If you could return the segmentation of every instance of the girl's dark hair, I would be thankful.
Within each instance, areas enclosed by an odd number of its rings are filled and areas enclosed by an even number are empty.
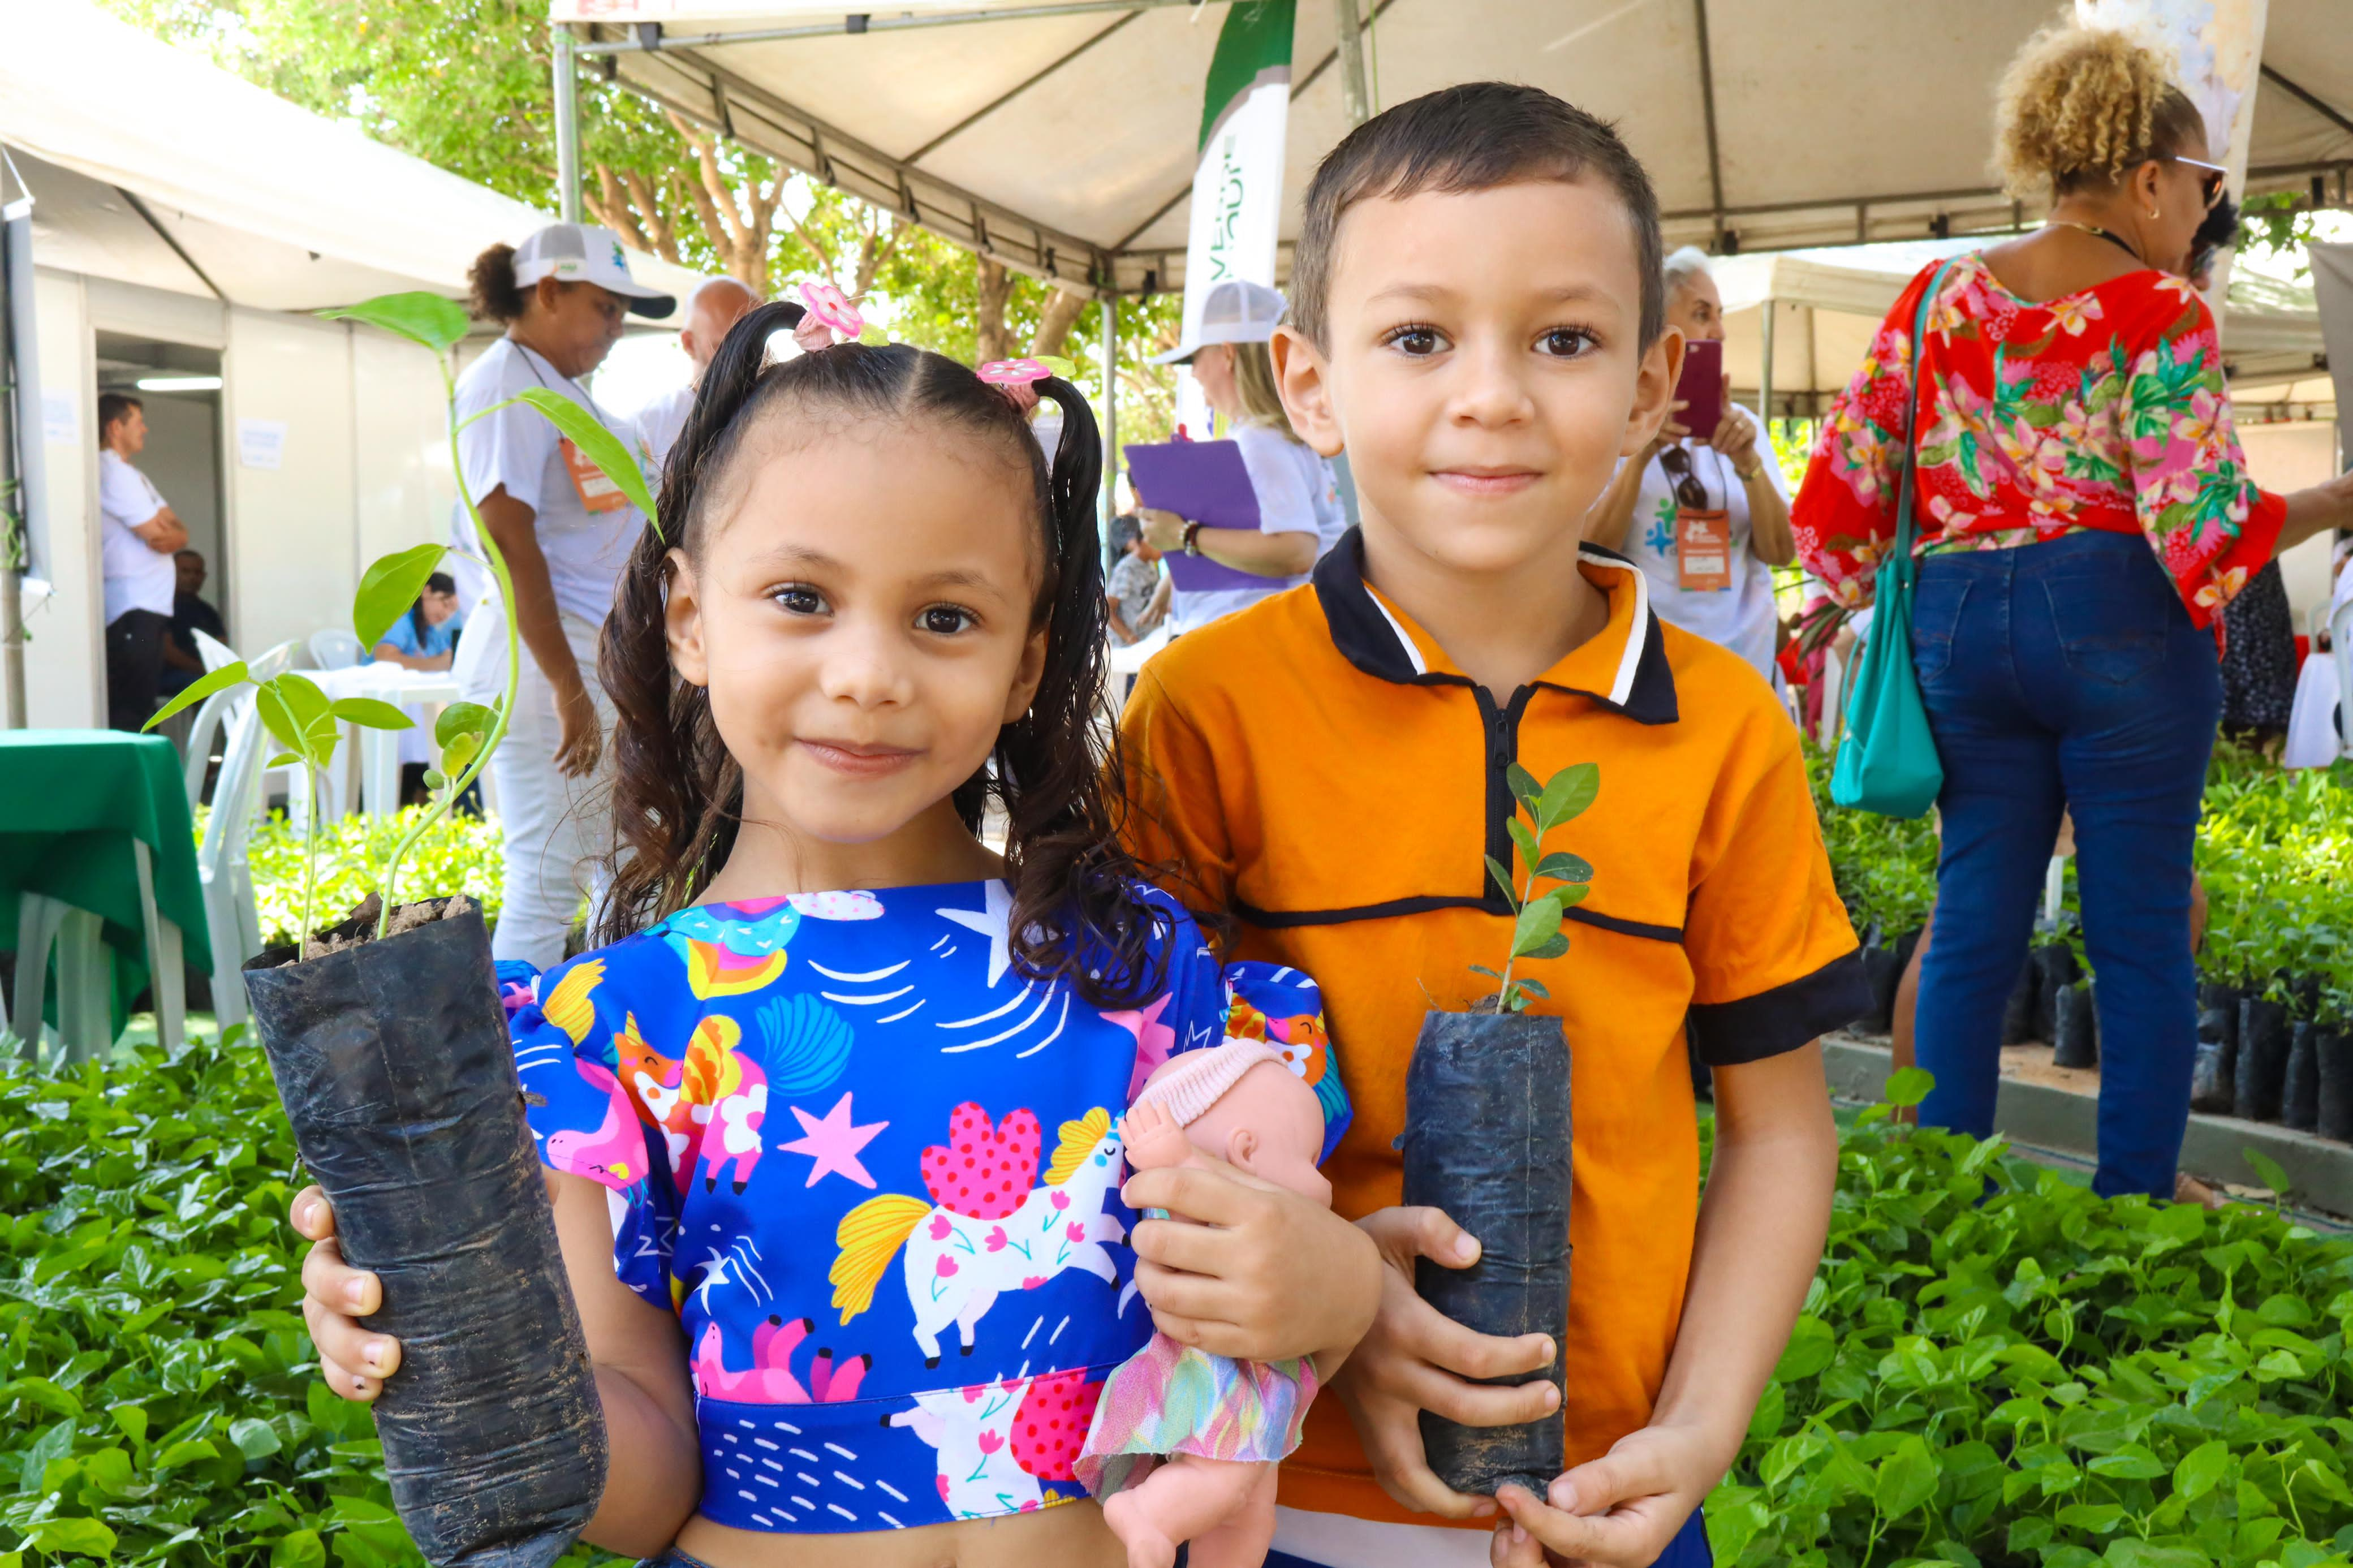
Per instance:
[[[511,245],[497,242],[480,253],[469,268],[470,305],[473,316],[507,325],[520,319],[523,312],[524,298],[514,271],[515,248]]]
[[[423,616],[423,605],[424,594],[420,593],[419,597],[407,613],[414,635],[421,647],[428,630]],[[426,592],[454,595],[456,589],[454,579],[447,574],[437,572],[429,574],[425,586]]]
[[[1007,814],[1013,956],[1031,977],[1067,980],[1092,1006],[1134,1006],[1164,984],[1167,910],[1137,896],[1138,869],[1118,843],[1112,803],[1121,797],[1116,744],[1094,721],[1104,682],[1106,604],[1095,510],[1103,455],[1094,417],[1079,390],[1057,377],[1032,384],[1063,416],[1050,466],[1015,402],[955,360],[904,345],[838,344],[781,363],[765,363],[769,339],[802,320],[800,305],[776,301],[749,311],[729,332],[708,371],[662,477],[657,530],[647,530],[623,573],[599,647],[599,675],[616,707],[612,883],[597,940],[609,942],[691,904],[727,859],[739,829],[744,778],[715,728],[707,692],[677,678],[670,664],[665,612],[670,548],[700,552],[728,472],[754,427],[771,416],[805,410],[949,426],[991,447],[1029,477],[1046,560],[1035,614],[1049,631],[1044,676],[1029,712],[1002,729],[989,762],[953,795],[960,817],[976,833],[992,798]]]

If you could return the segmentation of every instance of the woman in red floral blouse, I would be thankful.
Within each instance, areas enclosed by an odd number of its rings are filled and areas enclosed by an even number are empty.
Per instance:
[[[2016,190],[2053,196],[2047,227],[1955,259],[1931,303],[1924,342],[1909,342],[1917,303],[1937,268],[1924,269],[1888,314],[1859,374],[1833,406],[1791,516],[1799,552],[1844,602],[1860,603],[1894,534],[1907,400],[1915,395],[1917,555],[1913,654],[1946,773],[1936,935],[1921,973],[1916,1058],[1937,1079],[1922,1120],[1985,1136],[1991,1131],[2002,1005],[2020,971],[2062,809],[2073,809],[2087,950],[2097,974],[2103,1061],[2097,1191],[2173,1195],[2195,1042],[2194,972],[2189,939],[2192,842],[2219,708],[2218,611],[2274,553],[2325,528],[2353,526],[2353,477],[2285,498],[2255,487],[2232,431],[2212,316],[2184,278],[2191,236],[2223,188],[2198,112],[2152,53],[2121,34],[2070,26],[2039,34],[2015,60],[2002,87],[2000,158]]]

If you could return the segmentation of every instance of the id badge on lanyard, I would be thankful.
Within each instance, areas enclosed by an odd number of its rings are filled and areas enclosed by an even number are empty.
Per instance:
[[[1731,531],[1728,510],[1679,508],[1674,524],[1676,556],[1680,588],[1689,592],[1724,592],[1732,587],[1731,561]]]
[[[567,437],[561,437],[560,444],[563,458],[582,506],[589,514],[606,514],[626,508],[629,503],[627,494]]]

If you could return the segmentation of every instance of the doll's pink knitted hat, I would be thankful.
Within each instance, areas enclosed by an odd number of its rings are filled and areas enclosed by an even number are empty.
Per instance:
[[[1179,1055],[1144,1089],[1137,1100],[1161,1105],[1181,1127],[1189,1125],[1200,1117],[1253,1067],[1264,1063],[1282,1064],[1282,1058],[1264,1043],[1252,1039],[1229,1038],[1219,1045]]]

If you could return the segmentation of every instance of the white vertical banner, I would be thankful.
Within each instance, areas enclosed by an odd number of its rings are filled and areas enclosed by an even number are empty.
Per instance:
[[[1238,0],[1226,15],[1206,84],[1199,157],[1191,197],[1183,319],[1184,341],[1192,342],[1207,291],[1218,282],[1236,279],[1273,286],[1281,217],[1295,0]],[[1209,433],[1209,410],[1189,369],[1177,377],[1177,419],[1192,437],[1204,439]]]
[[[2173,60],[2174,79],[2198,106],[2206,122],[2209,159],[2230,169],[2229,189],[2234,200],[2243,193],[2269,0],[2075,0],[2076,16],[2084,24],[2130,32],[2147,40]],[[2227,249],[2214,265],[2209,301],[2220,329],[2232,257]]]

